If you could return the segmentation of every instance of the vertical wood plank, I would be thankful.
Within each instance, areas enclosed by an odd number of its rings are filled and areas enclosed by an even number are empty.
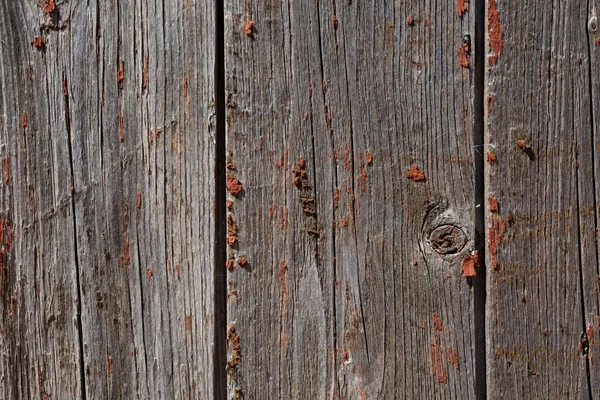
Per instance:
[[[247,398],[475,398],[474,313],[472,278],[462,277],[461,264],[469,276],[478,271],[470,252],[474,248],[473,43],[474,15],[468,2],[449,3],[421,2],[293,2],[225,0],[225,43],[229,216],[227,372],[229,399],[241,392]]]
[[[571,1],[556,2],[488,0],[487,4],[486,149],[488,156],[486,171],[488,181],[486,207],[488,284],[487,318],[488,392],[490,398],[590,398],[591,381],[594,385],[593,391],[598,397],[597,362],[592,356],[598,353],[593,333],[598,329],[597,279],[598,271],[595,154],[598,142],[592,122],[597,101],[592,102],[591,82],[598,80],[593,75],[593,37],[588,37],[588,19],[593,15],[585,2]]]
[[[3,233],[2,256],[2,362],[0,367],[2,398],[109,398],[212,399],[214,205],[214,107],[213,92],[214,4],[208,1],[91,1],[1,2],[0,50],[5,56],[0,72],[2,87],[1,154],[8,159],[7,183],[1,184]],[[31,45],[37,36],[41,47]],[[21,120],[27,112],[27,127]]]

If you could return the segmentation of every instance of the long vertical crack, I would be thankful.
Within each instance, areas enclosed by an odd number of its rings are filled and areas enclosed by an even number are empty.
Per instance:
[[[475,393],[477,399],[487,399],[486,360],[486,334],[485,330],[486,322],[486,270],[485,261],[486,257],[485,250],[485,209],[484,205],[485,191],[484,136],[485,128],[484,105],[485,77],[485,20],[486,0],[475,0],[475,37],[474,98],[474,139],[475,193],[475,246],[478,253],[481,266],[477,275],[474,280],[474,319],[475,341]]]
[[[86,392],[85,369],[83,345],[82,310],[81,301],[82,303],[82,291],[80,281],[80,271],[77,235],[77,225],[75,201],[74,194],[75,194],[74,165],[70,112],[67,77],[63,71],[63,87],[65,114],[65,121],[68,138],[68,147],[70,163],[71,197],[71,205],[73,218],[74,248],[74,254],[76,274],[77,298],[77,323],[78,335],[79,357],[79,363],[81,383],[81,399],[86,400]]]
[[[226,372],[225,367],[226,363],[225,344],[227,316],[226,293],[226,239],[225,235],[226,221],[226,141],[226,116],[224,42],[224,0],[215,0],[214,17],[215,15],[214,34],[215,41],[214,86],[215,109],[216,115],[215,144],[215,162],[214,171],[215,197],[214,254],[213,272],[214,288],[214,328],[213,335],[214,339],[213,354],[213,399],[226,399]]]

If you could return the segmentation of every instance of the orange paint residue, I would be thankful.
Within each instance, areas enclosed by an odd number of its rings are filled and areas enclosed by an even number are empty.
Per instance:
[[[496,6],[495,0],[489,0],[488,5],[488,40],[490,49],[492,52],[492,54],[488,56],[488,60],[489,64],[493,64],[496,62],[502,51],[503,46],[502,37],[502,29],[500,25],[499,12]]]

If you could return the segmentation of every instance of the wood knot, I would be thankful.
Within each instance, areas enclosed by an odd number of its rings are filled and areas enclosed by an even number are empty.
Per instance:
[[[444,255],[455,254],[462,250],[468,241],[466,234],[457,226],[449,224],[445,224],[437,227],[430,233],[429,241],[433,249],[438,253]]]
[[[593,34],[596,34],[598,29],[598,24],[597,19],[596,17],[592,17],[589,21],[588,23],[588,27],[589,31]]]

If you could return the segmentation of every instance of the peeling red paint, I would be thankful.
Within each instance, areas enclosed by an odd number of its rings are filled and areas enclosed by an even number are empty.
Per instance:
[[[339,198],[340,191],[338,187],[336,187],[334,191],[333,202],[334,208],[338,208]]]
[[[408,17],[407,19],[407,23],[409,26],[413,26],[415,21],[413,17]]]
[[[231,258],[229,258],[226,262],[226,269],[231,272],[232,271],[235,269],[235,264],[233,259]]]
[[[191,317],[192,316],[186,315],[185,321],[185,325],[186,331],[191,331],[192,322]]]
[[[335,14],[332,18],[332,27],[335,29],[333,30],[337,30],[339,23],[339,21],[336,15]]]
[[[146,56],[144,57],[143,68],[142,87],[142,89],[146,89],[148,84],[148,56]]]
[[[365,155],[366,157],[366,161],[368,165],[371,165],[373,161],[373,155],[370,151],[366,151]]]
[[[123,235],[123,239],[124,259],[125,265],[129,265],[130,263],[129,244],[128,239],[126,235]]]
[[[227,199],[226,202],[226,207],[228,210],[232,210],[233,208],[233,201],[231,199]]]
[[[183,97],[186,98],[187,98],[188,84],[188,77],[187,72],[185,75],[184,73],[183,88]]]
[[[466,11],[468,11],[468,4],[469,0],[457,0],[457,12],[459,17],[463,17],[462,16]]]
[[[490,212],[498,212],[499,208],[497,199],[495,197],[491,196],[489,199],[489,206]]]
[[[9,158],[7,157],[3,159],[4,178],[4,181],[7,186],[9,183]]]
[[[124,140],[124,120],[122,115],[119,115],[119,137],[121,142],[125,141]]]
[[[244,31],[247,36],[251,36],[253,34],[254,22],[251,20],[250,20],[245,24],[244,29]]]
[[[477,275],[476,270],[479,266],[479,260],[478,251],[475,251],[474,255],[467,255],[463,260],[461,265],[462,275],[464,277],[473,277]]]
[[[497,159],[496,153],[492,151],[486,153],[486,158],[487,162],[491,164],[492,163],[496,161]]]
[[[242,190],[243,188],[240,182],[237,178],[229,176],[230,177],[227,177],[226,185],[227,189],[233,196],[237,196]]]
[[[137,194],[137,208],[140,209],[141,207],[142,200],[141,197],[141,193],[138,189]]]
[[[248,265],[248,261],[246,257],[244,256],[237,258],[237,264],[242,267],[244,267]]]
[[[119,64],[119,69],[117,72],[117,80],[119,88],[122,89],[123,85],[124,77],[124,62],[122,59]]]
[[[423,181],[425,180],[425,176],[423,172],[419,170],[418,166],[416,165],[412,165],[410,170],[405,173],[407,174],[405,174],[408,179],[412,179],[414,181]]]
[[[460,47],[459,52],[459,63],[461,67],[465,68],[469,68],[469,63],[467,53],[468,55],[468,44],[467,46],[464,42]]]
[[[433,376],[437,376],[440,383],[446,383],[448,379],[446,369],[443,362],[443,351],[441,348],[439,334],[443,329],[443,325],[441,320],[435,312],[433,315],[433,321],[434,325],[433,328],[434,340],[431,344],[431,350],[432,372]]]
[[[23,112],[22,125],[23,127],[27,127],[28,126],[28,122],[27,113],[25,112]]]
[[[496,0],[488,0],[488,38],[489,46],[492,52],[492,54],[488,56],[488,61],[490,65],[495,63],[499,57],[501,52],[502,52],[503,46],[502,38],[503,34],[502,29],[500,23],[499,12],[496,6]]]
[[[44,0],[43,11],[44,13],[48,14],[52,13],[55,9],[56,8],[55,4],[55,0]]]
[[[32,42],[33,46],[37,48],[38,49],[42,49],[44,45],[42,38],[43,37],[37,36],[35,38],[34,36],[34,41]]]
[[[149,282],[153,276],[153,272],[151,268],[147,268],[147,278]]]

